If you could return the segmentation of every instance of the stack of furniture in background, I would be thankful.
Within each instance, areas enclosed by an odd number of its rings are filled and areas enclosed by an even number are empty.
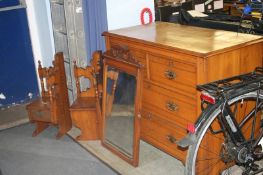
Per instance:
[[[207,28],[224,30],[237,32],[242,33],[256,34],[261,35],[263,34],[262,11],[262,2],[246,1],[248,2],[228,0],[223,2],[222,0],[215,0],[209,1],[197,0],[195,1],[190,1],[182,3],[171,4],[163,3],[156,4],[156,21],[160,21],[176,23],[187,25]],[[189,12],[189,11],[194,10],[198,12],[205,13],[200,16]],[[176,0],[173,2],[177,2]]]
[[[172,14],[178,12],[182,9],[187,10],[193,10],[193,6],[192,1],[188,1],[181,4],[175,5],[162,3],[158,4],[155,4],[155,20],[158,21],[169,22],[170,20],[171,15],[174,15]]]

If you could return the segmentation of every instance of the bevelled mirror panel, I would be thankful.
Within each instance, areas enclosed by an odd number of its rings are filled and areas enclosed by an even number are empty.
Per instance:
[[[111,67],[108,67],[108,74],[111,76],[108,76],[107,81],[106,109],[105,120],[105,138],[106,142],[120,151],[129,157],[132,157],[133,153],[134,127],[135,109],[134,102],[135,104],[136,84],[136,77],[127,73]]]

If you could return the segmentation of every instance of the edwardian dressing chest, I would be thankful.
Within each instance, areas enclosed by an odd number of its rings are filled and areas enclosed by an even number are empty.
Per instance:
[[[263,38],[259,36],[243,34],[225,31],[208,29],[161,22],[158,22],[142,26],[138,26],[106,32],[102,33],[105,37],[107,50],[114,46],[126,46],[139,61],[145,65],[143,69],[143,84],[141,128],[141,138],[151,144],[177,158],[184,161],[186,153],[186,151],[179,149],[174,142],[179,139],[185,136],[187,124],[195,121],[201,111],[200,106],[199,94],[195,85],[251,71],[257,66],[262,66],[263,46]]]

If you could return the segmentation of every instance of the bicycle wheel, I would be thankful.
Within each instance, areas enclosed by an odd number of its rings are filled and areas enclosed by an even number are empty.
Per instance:
[[[241,130],[244,135],[247,142],[246,146],[234,147],[233,143],[230,140],[228,135],[221,132],[216,134],[211,131],[220,131],[221,127],[218,121],[218,115],[221,115],[221,104],[212,105],[206,108],[206,112],[202,114],[209,118],[197,134],[196,143],[190,146],[188,152],[186,163],[186,175],[205,175],[228,174],[242,174],[244,168],[239,168],[243,166],[236,166],[237,162],[236,160],[237,156],[241,161],[247,161],[245,159],[250,158],[245,155],[250,151],[254,153],[256,151],[261,152],[261,148],[258,150],[260,146],[257,146],[256,150],[252,148],[252,144],[256,139],[260,137],[261,127],[261,111],[263,104],[262,100],[263,96],[261,94],[258,100],[262,102],[260,102],[255,113],[257,115],[251,115],[244,120],[255,107],[257,94],[256,92],[251,92],[251,93],[240,95],[236,97],[229,100],[228,103],[230,106],[231,110],[234,114],[237,121],[240,125]],[[252,126],[256,126],[253,133],[255,137],[251,139]],[[254,116],[256,116],[256,121],[257,122],[253,123]],[[240,165],[246,165],[241,163]],[[261,159],[259,158],[253,158],[256,159]]]

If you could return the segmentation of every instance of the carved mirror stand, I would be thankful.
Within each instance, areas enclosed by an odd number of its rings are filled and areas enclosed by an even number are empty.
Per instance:
[[[102,126],[102,145],[104,146],[123,159],[134,166],[138,166],[139,152],[140,128],[140,117],[142,84],[141,71],[140,69],[142,66],[131,54],[128,50],[121,47],[114,47],[110,50],[106,51],[103,55],[104,64],[103,77],[103,100],[102,113],[103,117]]]

